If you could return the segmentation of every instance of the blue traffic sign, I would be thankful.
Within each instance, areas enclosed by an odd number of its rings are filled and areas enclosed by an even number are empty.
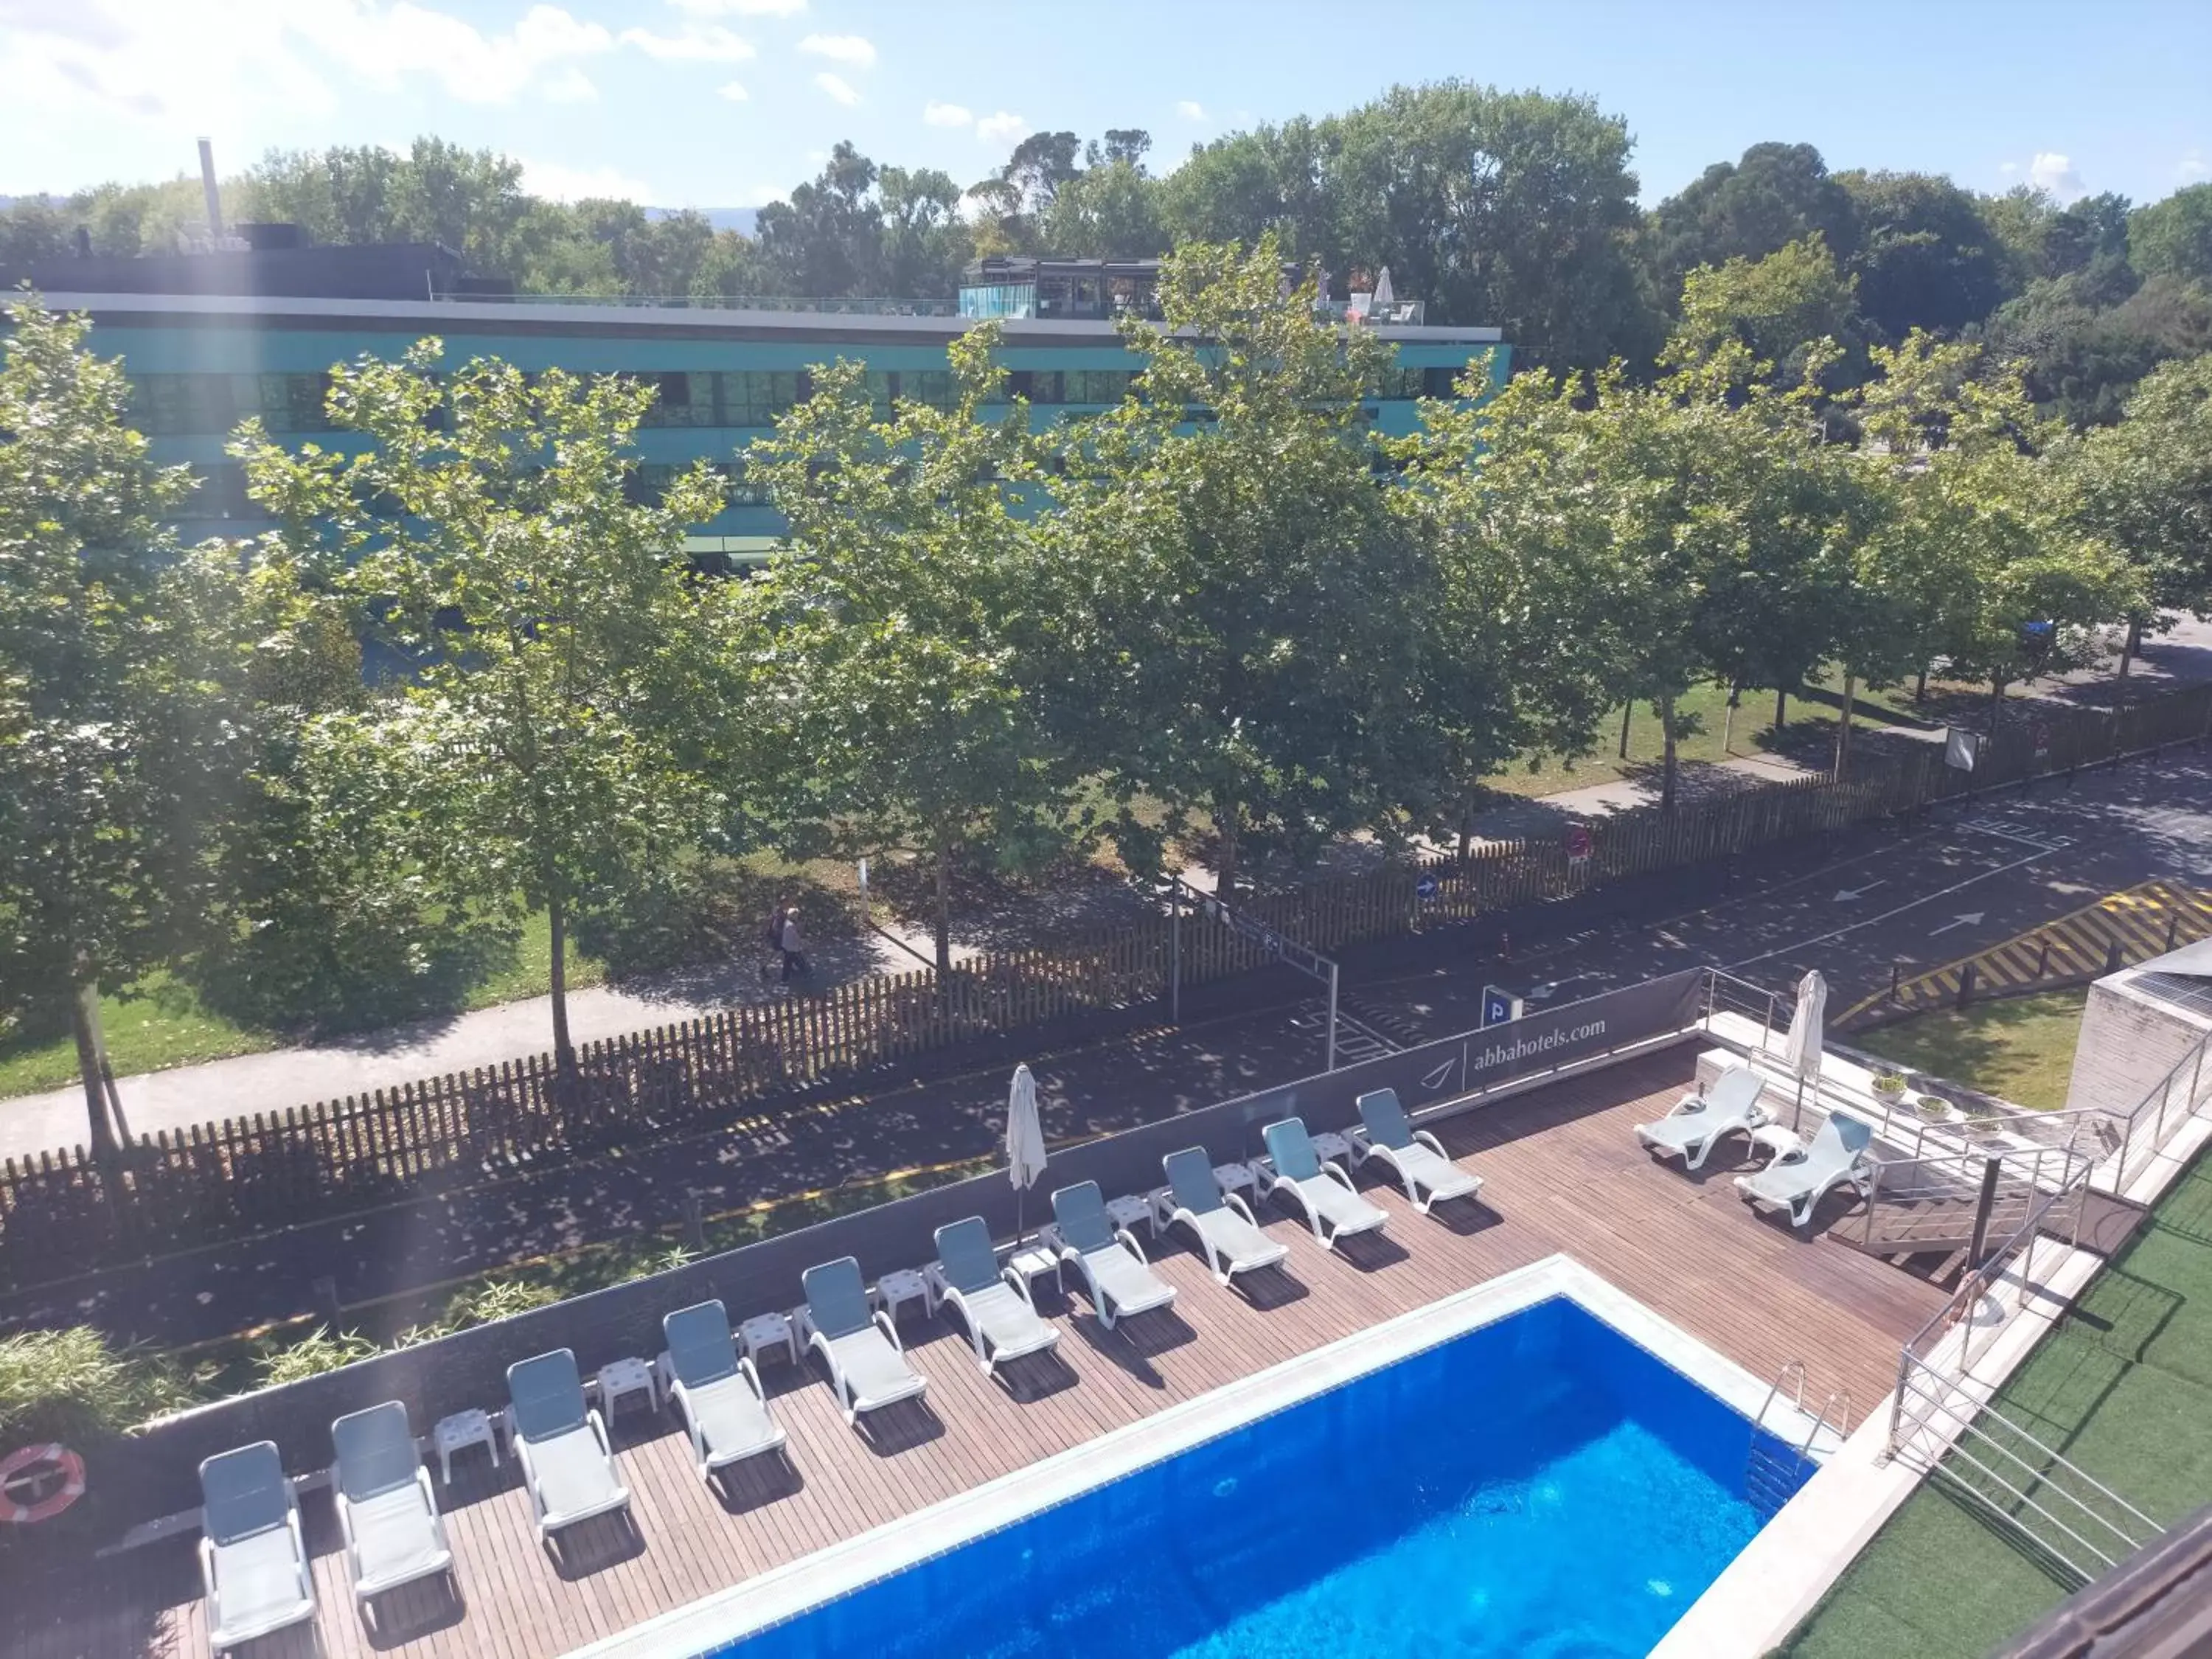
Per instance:
[[[1509,1023],[1521,1017],[1522,1007],[1521,1000],[1496,987],[1486,986],[1482,994],[1480,1025],[1485,1028],[1495,1024]]]

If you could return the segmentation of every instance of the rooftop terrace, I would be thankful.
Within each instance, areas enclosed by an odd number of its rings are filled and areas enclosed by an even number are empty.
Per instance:
[[[384,1599],[374,1632],[357,1619],[328,1498],[313,1492],[302,1500],[320,1608],[315,1625],[330,1655],[483,1656],[510,1659],[564,1653],[1206,1392],[1555,1253],[1565,1253],[1760,1377],[1802,1359],[1811,1396],[1844,1389],[1865,1409],[1889,1389],[1899,1346],[1944,1299],[1933,1285],[1835,1242],[1799,1237],[1745,1206],[1731,1185],[1739,1140],[1693,1176],[1651,1163],[1629,1129],[1668,1110],[1691,1079],[1698,1048],[1683,1042],[1516,1095],[1435,1124],[1449,1152],[1486,1177],[1481,1202],[1423,1218],[1396,1192],[1363,1175],[1361,1187],[1390,1213],[1387,1233],[1333,1260],[1281,1206],[1261,1209],[1267,1231],[1291,1249],[1284,1268],[1252,1278],[1253,1297],[1220,1289],[1187,1244],[1161,1240],[1155,1259],[1181,1293],[1172,1310],[1103,1331],[1083,1303],[1040,1299],[1066,1334],[1052,1358],[1011,1366],[1012,1391],[983,1379],[956,1327],[913,1310],[902,1323],[914,1361],[930,1380],[927,1402],[878,1413],[872,1441],[847,1427],[817,1370],[771,1361],[763,1370],[774,1410],[790,1434],[794,1480],[746,1470],[726,1506],[699,1481],[672,1414],[654,1419],[633,1400],[610,1425],[635,1501],[635,1533],[608,1521],[574,1528],[562,1565],[540,1547],[511,1461],[495,1474],[479,1452],[468,1454],[443,1489],[465,1607],[422,1585]],[[0,1648],[23,1659],[205,1652],[206,1624],[189,1534],[0,1596]],[[306,1627],[254,1644],[252,1659],[317,1652]],[[579,1350],[586,1372],[617,1355]]]

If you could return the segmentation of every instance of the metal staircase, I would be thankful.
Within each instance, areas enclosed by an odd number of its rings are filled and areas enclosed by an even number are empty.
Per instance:
[[[1880,1162],[1874,1164],[1860,1213],[1831,1230],[1831,1237],[1865,1252],[1893,1259],[1961,1251],[2008,1237],[2034,1217],[2044,1231],[2062,1236],[2073,1234],[2084,1206],[2089,1160],[2068,1147],[2021,1146]]]
[[[1816,1414],[1805,1407],[1806,1370],[1802,1360],[1792,1359],[1780,1367],[1760,1407],[1752,1421],[1744,1479],[1744,1494],[1764,1522],[1779,1510],[1819,1467],[1812,1449],[1824,1430],[1841,1439],[1847,1434],[1851,1404],[1847,1392],[1830,1392]],[[1767,1416],[1787,1386],[1790,1405],[1811,1424],[1800,1441],[1778,1434],[1766,1424]]]

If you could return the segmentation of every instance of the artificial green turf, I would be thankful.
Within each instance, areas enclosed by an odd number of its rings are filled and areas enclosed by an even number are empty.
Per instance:
[[[1997,1409],[2164,1526],[2199,1509],[2212,1492],[2212,1166],[2201,1160],[2166,1195],[2122,1255],[2096,1279],[2075,1308],[1998,1395]],[[1779,1652],[1788,1659],[1979,1659],[2055,1606],[2070,1589],[1997,1526],[1936,1482],[1914,1492]]]

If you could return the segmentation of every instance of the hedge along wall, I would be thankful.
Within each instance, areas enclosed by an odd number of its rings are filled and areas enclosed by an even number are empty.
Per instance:
[[[966,1216],[981,1215],[1001,1238],[1015,1231],[1017,1200],[1003,1172],[993,1172],[887,1203],[311,1378],[210,1405],[164,1420],[105,1458],[129,1496],[108,1494],[118,1526],[197,1506],[198,1462],[218,1451],[262,1439],[274,1440],[295,1474],[326,1468],[334,1455],[328,1426],[337,1416],[391,1399],[404,1401],[418,1434],[439,1418],[472,1406],[492,1410],[506,1402],[505,1368],[537,1352],[569,1346],[586,1375],[612,1358],[657,1354],[664,1313],[710,1297],[721,1299],[733,1321],[798,1304],[801,1273],[815,1263],[853,1255],[868,1278],[933,1259],[935,1228]],[[1355,1124],[1359,1094],[1389,1086],[1413,1112],[1692,1028],[1704,1010],[1704,970],[1692,969],[1526,1017],[1512,1025],[1469,1032],[1239,1097],[1060,1151],[1023,1206],[1027,1225],[1048,1218],[1051,1190],[1092,1179],[1110,1196],[1159,1186],[1165,1154],[1196,1144],[1218,1162],[1255,1156],[1262,1125],[1297,1115],[1315,1133]]]

